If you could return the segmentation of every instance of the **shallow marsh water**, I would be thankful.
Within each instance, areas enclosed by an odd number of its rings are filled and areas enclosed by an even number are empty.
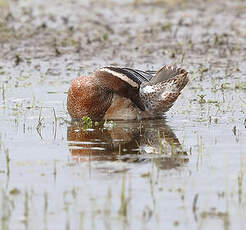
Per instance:
[[[1,89],[0,112],[0,220],[1,229],[246,229],[245,153],[246,145],[246,26],[245,1],[155,1],[121,1],[51,1],[35,1],[9,1],[8,10],[5,3],[1,5],[7,16],[1,20],[0,45],[0,81]],[[157,70],[161,65],[174,63],[182,66],[190,72],[190,82],[166,117],[160,120],[146,120],[139,122],[109,122],[85,130],[81,124],[71,124],[66,109],[66,94],[70,81],[76,76],[88,73],[99,67],[111,64],[149,70]]]

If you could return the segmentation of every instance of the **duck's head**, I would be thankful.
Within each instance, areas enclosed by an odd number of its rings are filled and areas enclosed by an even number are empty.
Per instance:
[[[67,103],[67,108],[70,115],[73,119],[80,119],[84,116],[89,116],[93,120],[99,120],[103,119],[103,117],[106,111],[110,106],[112,100],[113,94],[110,90],[104,87],[100,84],[96,78],[89,76],[84,76],[75,78],[72,82],[68,92]]]

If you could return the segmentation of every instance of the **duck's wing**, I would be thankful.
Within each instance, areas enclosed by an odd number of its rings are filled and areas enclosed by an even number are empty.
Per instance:
[[[151,81],[147,83],[140,86],[140,95],[141,101],[147,111],[153,114],[158,115],[162,115],[171,108],[174,103],[178,97],[181,93],[181,90],[185,87],[189,80],[188,76],[188,72],[183,69],[172,66],[165,66],[161,68],[151,80]]]
[[[166,81],[177,76],[181,74],[187,74],[187,73],[184,69],[180,68],[178,68],[174,65],[171,66],[165,65],[159,70],[158,70],[151,80],[152,81],[150,81],[152,85],[162,82]]]
[[[110,67],[104,67],[100,69],[100,71],[104,71],[109,73],[122,80],[134,87],[139,87],[142,83],[147,82],[148,82],[152,79],[153,75],[147,72],[135,69],[128,68]]]
[[[152,79],[153,75],[149,73],[139,70],[129,68],[109,67],[103,67],[96,71],[93,75],[94,77],[99,78],[100,78],[100,84],[104,87],[123,97],[130,98],[134,105],[135,105],[142,110],[144,110],[144,107],[139,97],[139,89],[141,84],[142,86],[142,83],[147,83]]]
[[[125,73],[125,74],[129,75],[130,78],[135,79],[139,82],[139,84],[143,83],[144,82],[148,82],[152,79],[153,75],[151,73],[136,69],[126,68],[122,68],[122,69]]]

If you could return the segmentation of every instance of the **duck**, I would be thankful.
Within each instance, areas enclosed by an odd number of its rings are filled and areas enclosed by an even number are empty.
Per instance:
[[[178,68],[174,65],[163,65],[157,72],[145,71],[124,67],[116,67],[110,66],[100,68],[88,76],[81,76],[72,80],[67,96],[67,109],[69,114],[73,120],[78,120],[86,116],[95,121],[106,120],[137,120],[163,117],[167,111],[171,108],[181,93],[182,89],[186,86],[189,80],[187,71],[182,68]]]

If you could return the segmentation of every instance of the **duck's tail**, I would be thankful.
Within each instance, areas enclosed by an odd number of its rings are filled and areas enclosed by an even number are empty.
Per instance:
[[[180,94],[182,90],[189,81],[188,76],[188,72],[181,68],[177,68],[174,66],[166,66],[166,65],[161,68],[149,82],[141,85],[140,90],[140,95],[141,101],[144,105],[146,111],[152,114],[159,114],[157,115],[163,114],[170,109]]]

